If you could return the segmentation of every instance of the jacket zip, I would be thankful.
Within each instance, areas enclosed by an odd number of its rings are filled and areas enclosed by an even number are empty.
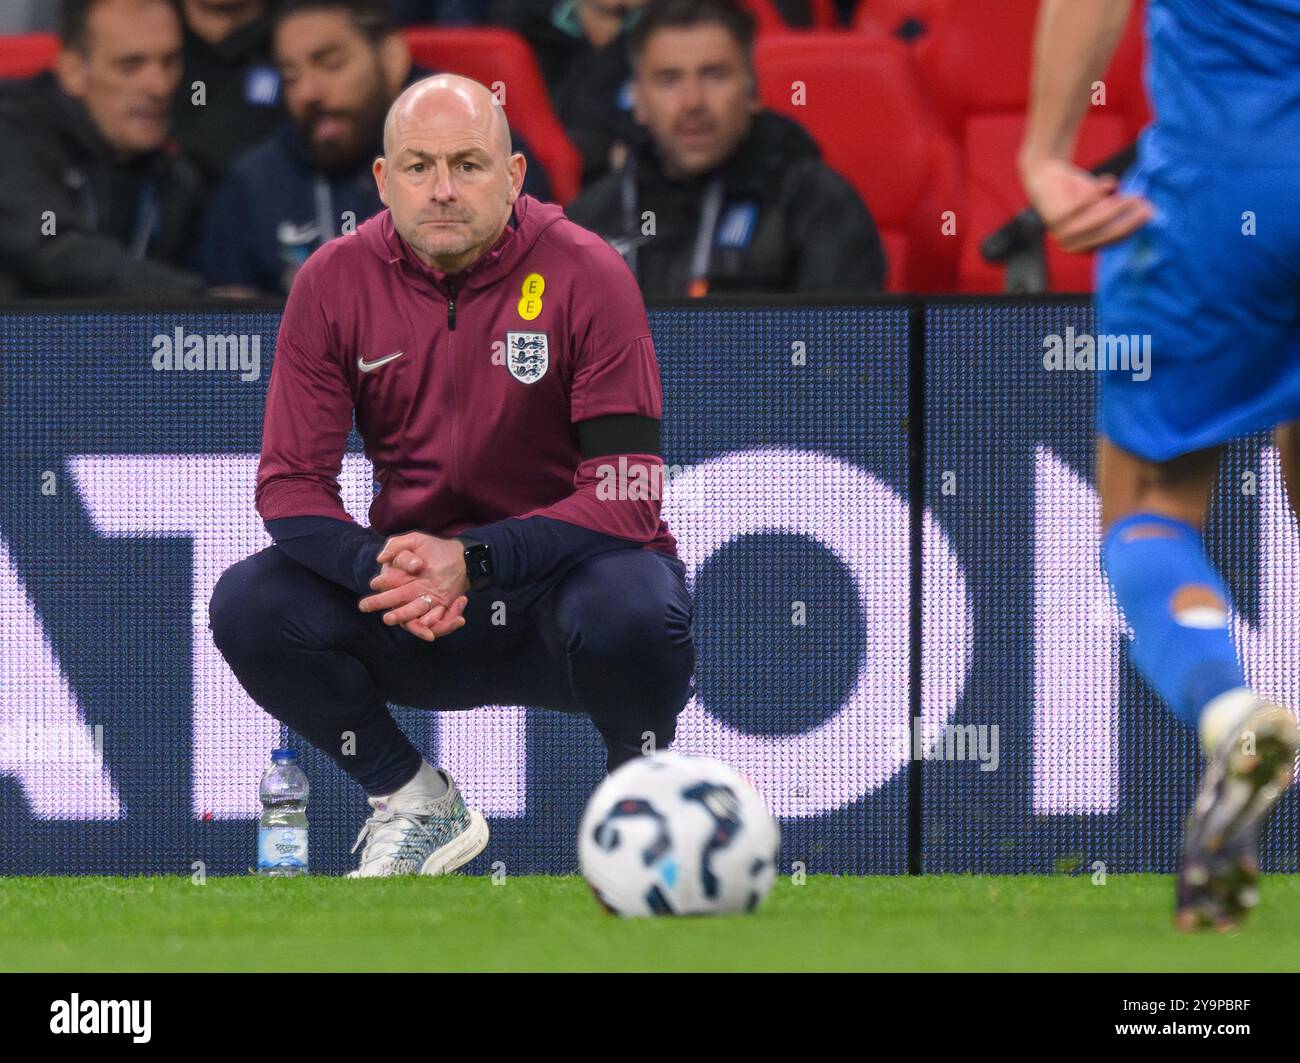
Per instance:
[[[453,403],[450,419],[453,423],[451,445],[450,478],[454,488],[459,494],[460,465],[459,456],[459,432],[455,425],[460,408],[460,399],[457,378],[458,369],[454,355],[454,336],[456,317],[457,286],[453,283],[448,283],[448,353],[447,368],[451,376]]]

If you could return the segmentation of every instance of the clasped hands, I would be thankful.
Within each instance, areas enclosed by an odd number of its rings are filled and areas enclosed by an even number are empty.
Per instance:
[[[464,546],[459,540],[438,538],[420,531],[389,537],[376,559],[383,567],[369,585],[378,593],[362,598],[358,607],[363,613],[384,610],[383,622],[389,625],[398,625],[426,642],[450,633],[465,625],[463,612],[469,600],[464,593],[470,588],[464,558]]]

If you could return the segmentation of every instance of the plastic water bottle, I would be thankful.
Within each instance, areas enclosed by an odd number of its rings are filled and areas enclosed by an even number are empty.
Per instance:
[[[306,807],[309,791],[308,780],[297,763],[296,751],[281,747],[272,751],[272,763],[260,778],[259,793],[263,809],[259,824],[257,874],[268,876],[294,876],[308,873],[308,830]]]

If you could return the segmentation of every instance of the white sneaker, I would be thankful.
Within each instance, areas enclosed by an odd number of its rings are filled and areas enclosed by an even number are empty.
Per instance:
[[[365,841],[359,867],[345,876],[355,878],[410,874],[438,875],[448,873],[467,863],[484,850],[489,838],[488,825],[480,812],[466,807],[453,779],[443,771],[448,785],[447,792],[435,798],[418,794],[407,796],[397,794],[384,798],[367,798],[376,813],[368,818],[352,848],[353,853]]]
[[[1187,822],[1176,896],[1176,927],[1188,931],[1210,926],[1223,931],[1237,927],[1258,901],[1259,837],[1268,813],[1293,781],[1296,754],[1300,747],[1300,730],[1291,711],[1253,695],[1243,714],[1237,706],[1202,732],[1207,741],[1218,736],[1218,745],[1209,756],[1198,794]]]

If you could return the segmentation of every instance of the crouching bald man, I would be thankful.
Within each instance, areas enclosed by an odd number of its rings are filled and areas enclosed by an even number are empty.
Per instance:
[[[610,487],[609,469],[640,468],[662,483],[659,435],[662,399],[655,354],[638,286],[616,252],[554,207],[520,194],[526,162],[511,152],[507,121],[486,87],[442,74],[413,85],[392,104],[374,174],[386,210],[312,255],[295,280],[282,317],[266,407],[255,503],[275,544],[226,570],[214,590],[209,616],[215,643],[250,696],[273,716],[327,754],[363,787],[373,811],[356,843],[366,842],[356,876],[450,872],[483,851],[489,832],[481,814],[466,807],[453,779],[424,760],[392,719],[388,702],[438,711],[517,703],[589,715],[605,741],[610,769],[640,754],[649,731],[657,748],[667,747],[690,691],[695,656],[685,572],[656,500]],[[338,481],[353,414],[380,488],[364,529],[341,506]],[[344,732],[356,737],[344,756]]]

